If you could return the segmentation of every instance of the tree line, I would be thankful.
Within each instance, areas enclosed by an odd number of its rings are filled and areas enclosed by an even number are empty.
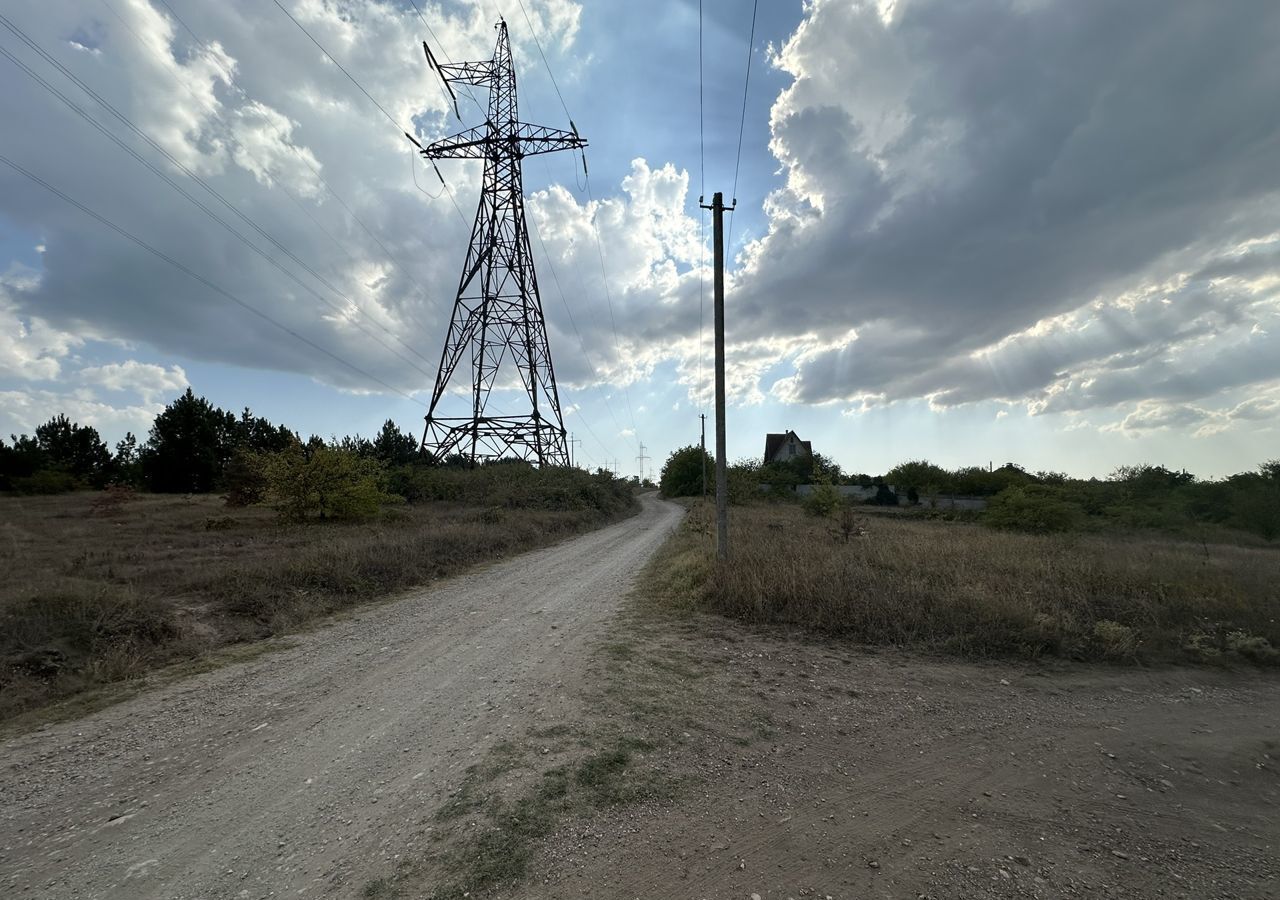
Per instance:
[[[793,497],[796,484],[819,485],[806,501],[815,513],[827,515],[846,502],[837,491],[820,486],[855,485],[875,490],[864,503],[892,506],[904,505],[924,510],[946,508],[946,497],[985,497],[988,505],[980,520],[993,527],[1044,533],[1116,526],[1177,531],[1208,524],[1248,532],[1269,540],[1280,538],[1280,460],[1270,460],[1252,470],[1217,479],[1200,479],[1190,472],[1149,464],[1121,466],[1104,478],[1079,479],[1054,471],[1030,471],[1011,461],[995,469],[976,466],[948,469],[926,460],[907,460],[879,476],[845,473],[837,463],[817,453],[813,458],[766,464],[751,459],[729,466],[729,495],[731,503]],[[712,457],[696,445],[674,450],[661,471],[660,488],[665,496],[696,496],[702,493],[702,472],[711,472]],[[714,494],[714,478],[708,475],[708,493]]]
[[[60,413],[35,429],[32,435],[12,435],[9,443],[0,438],[0,491],[37,494],[121,485],[161,493],[208,493],[225,489],[229,475],[233,482],[250,454],[276,454],[296,447],[305,454],[325,447],[392,465],[411,463],[418,455],[418,442],[388,419],[375,438],[347,437],[328,443],[314,435],[304,442],[298,433],[282,425],[276,425],[245,408],[239,415],[219,408],[189,389],[157,415],[144,444],[130,431],[111,451],[93,426],[77,424]]]

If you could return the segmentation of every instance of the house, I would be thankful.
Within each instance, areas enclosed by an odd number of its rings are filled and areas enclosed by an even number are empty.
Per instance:
[[[807,459],[812,457],[812,449],[810,441],[801,440],[793,430],[782,433],[773,433],[767,434],[764,454],[764,464],[789,462],[798,459]]]

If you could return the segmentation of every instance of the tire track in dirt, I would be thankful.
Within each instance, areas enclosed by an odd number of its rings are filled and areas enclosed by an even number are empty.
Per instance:
[[[0,885],[7,896],[164,898],[295,896],[351,896],[373,874],[386,870],[428,830],[433,813],[471,764],[506,735],[577,715],[584,656],[620,603],[635,574],[680,518],[680,509],[647,496],[632,519],[375,606],[298,638],[295,646],[157,689],[79,721],[54,725],[5,741],[0,778]]]

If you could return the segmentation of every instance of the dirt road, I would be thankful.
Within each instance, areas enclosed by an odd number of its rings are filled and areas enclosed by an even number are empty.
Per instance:
[[[638,517],[372,608],[297,639],[295,646],[150,692],[79,721],[55,725],[6,741],[0,750],[0,893],[10,897],[213,898],[283,896],[355,896],[367,879],[394,864],[468,766],[506,734],[573,716],[586,648],[614,613],[635,573],[678,520],[680,509],[649,497]]]

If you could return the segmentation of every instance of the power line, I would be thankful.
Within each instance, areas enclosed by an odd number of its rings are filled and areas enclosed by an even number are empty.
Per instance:
[[[271,0],[311,41],[361,92],[364,96],[378,108],[393,126],[400,130],[400,126],[396,120],[351,74],[336,58],[331,55],[291,13],[277,0]]]
[[[747,58],[739,136],[735,165],[732,199],[736,207],[736,195],[744,131],[752,59],[753,55],[754,33],[756,22],[756,16],[758,8],[758,0],[753,0],[753,13],[747,51]]]
[[[737,201],[737,189],[746,113],[754,40],[754,35],[758,5],[758,0],[753,0],[753,12],[747,51],[747,59],[744,86],[739,138],[735,163],[732,197],[733,207],[736,211]],[[732,233],[734,218],[731,214],[726,239],[726,246],[731,247]]]
[[[422,406],[427,405],[410,394],[388,383],[302,335],[191,269],[187,266],[65,193],[42,178],[0,153],[0,161],[46,190],[118,234],[177,269],[221,296],[260,318],[294,338],[343,365],[365,378]]]
[[[615,343],[615,348],[621,357],[620,342],[618,336],[611,295],[598,226],[593,215],[591,220],[602,276],[602,284],[605,291]],[[521,9],[548,74],[567,118],[572,122],[572,117],[568,109],[537,35],[537,31],[530,18],[522,0],[518,0]],[[632,432],[631,438],[635,439],[637,430],[629,398],[629,392],[624,384],[623,390]],[[595,205],[588,172],[584,177],[589,200]]]
[[[572,120],[571,116],[539,40],[536,29],[533,24],[522,0],[518,0],[521,10],[532,35],[541,58],[547,71],[558,98],[568,119]]]
[[[317,181],[338,203],[351,218],[379,248],[394,267],[417,288],[424,298],[430,298],[430,293],[396,257],[335,189],[311,163],[304,152],[278,128],[273,128],[275,137],[292,151]],[[335,237],[327,231],[278,178],[275,182],[315,224],[328,237],[350,258],[355,259]],[[162,4],[198,45],[208,50],[209,44],[203,39],[177,14],[166,0],[159,0]],[[207,104],[184,82],[175,78],[205,109],[225,122],[225,118],[217,108]],[[105,0],[100,0],[140,43],[144,41],[120,14]],[[411,315],[405,314],[410,322],[423,330],[427,327]],[[239,91],[240,96],[248,98],[244,91]],[[248,153],[248,148],[241,144],[241,149]]]
[[[447,63],[453,64],[442,43],[423,14],[416,0],[410,0],[417,16],[429,33]],[[475,96],[469,85],[459,84],[463,91],[480,109],[483,114],[487,115],[487,111]],[[440,85],[442,93],[446,101],[446,107],[449,107],[449,97],[443,81]]]
[[[330,301],[233,227],[202,202],[185,190],[164,172],[120,139],[73,101],[1,45],[0,54],[16,65],[39,85],[52,94],[88,123],[212,219],[252,251],[317,299],[345,318],[389,352],[427,377],[432,376],[349,317],[345,311]],[[182,171],[301,267],[358,311],[368,317],[359,306],[241,212],[202,179],[153,141],[126,117],[36,44],[1,14],[0,22],[98,102],[103,105],[171,163]],[[392,337],[421,358],[419,354],[375,320],[370,319]]]
[[[391,115],[363,86],[328,50],[277,0],[271,0],[303,33],[351,82],[364,96],[370,100],[395,128],[399,133],[409,134]],[[465,228],[469,228],[468,222],[452,192],[445,183],[445,188],[455,209]]]

